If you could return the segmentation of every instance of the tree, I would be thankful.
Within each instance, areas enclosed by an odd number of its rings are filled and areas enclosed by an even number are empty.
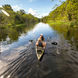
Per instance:
[[[25,14],[25,11],[22,9],[19,11],[16,12],[21,15]]]
[[[7,4],[2,6],[3,8],[3,9],[11,11],[13,11],[12,7],[10,5]]]
[[[78,0],[66,0],[66,1],[62,3],[62,4],[52,11],[51,11],[47,17],[47,20],[50,21],[50,20],[55,21],[59,20],[64,21],[62,20],[67,21],[75,21],[75,23],[78,19]],[[46,17],[43,17],[43,19],[44,21]],[[56,0],[52,0],[54,1]]]

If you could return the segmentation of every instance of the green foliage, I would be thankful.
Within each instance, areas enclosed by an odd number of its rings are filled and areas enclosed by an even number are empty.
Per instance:
[[[5,41],[7,37],[9,37],[12,43],[12,41],[14,41],[18,40],[19,35],[21,35],[21,33],[25,33],[32,28],[35,24],[39,22],[39,19],[38,18],[33,16],[34,15],[28,14],[26,14],[24,10],[19,10],[21,11],[14,12],[10,5],[3,5],[3,7],[1,8],[0,9],[3,9],[4,10],[9,13],[10,16],[9,17],[4,14],[5,13],[0,12],[0,41],[4,40]]]
[[[2,13],[0,13],[0,25],[4,19],[4,16],[3,18]]]
[[[55,10],[50,12],[48,16],[42,18],[42,20],[45,20],[42,22],[55,21],[62,21],[66,22],[69,21],[69,22],[73,21],[73,24],[77,24],[76,25],[78,24],[76,23],[78,19],[78,0],[66,0],[66,2],[63,2],[62,5],[61,5],[55,9]],[[72,23],[70,24],[72,25]]]
[[[67,8],[66,9],[69,19],[71,18],[71,20],[69,21],[78,19],[78,0],[69,0],[67,4]]]
[[[38,18],[33,16],[33,15],[30,14],[26,14],[24,10],[19,10],[21,11],[14,12],[11,6],[9,5],[3,5],[2,8],[3,9],[7,12],[8,12],[10,16],[8,18],[5,14],[1,13],[0,14],[0,19],[1,23],[0,21],[1,24],[11,25],[22,24],[20,23],[25,24],[26,24],[26,26],[30,24],[30,23],[34,23],[38,22]]]
[[[26,26],[26,24],[21,24],[17,25],[0,25],[0,41],[3,41],[1,40],[6,41],[6,38],[9,37],[10,39],[10,43],[14,42],[14,41],[18,40],[18,39],[21,34],[21,33],[25,33],[26,35],[26,32],[32,29],[35,25],[36,24],[30,24],[30,26]]]
[[[21,9],[22,10],[18,11],[16,12],[21,15],[25,14],[25,11]]]
[[[6,10],[12,11],[13,11],[13,10],[10,5],[6,4],[8,5],[5,5],[1,6],[5,9],[4,10],[8,11]]]

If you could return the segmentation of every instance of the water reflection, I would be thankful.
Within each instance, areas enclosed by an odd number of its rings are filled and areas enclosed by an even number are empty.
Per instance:
[[[0,72],[0,77],[7,78],[77,78],[78,74],[77,76],[77,70],[78,72],[77,68],[78,68],[77,62],[76,60],[72,60],[67,54],[66,51],[67,53],[67,51],[63,49],[62,51],[62,48],[58,49],[60,53],[59,56],[56,52],[57,50],[57,46],[51,44],[51,41],[47,41],[47,47],[45,51],[46,51],[41,62],[37,60],[35,49],[35,45],[32,43],[27,47],[28,48],[22,51],[24,52],[19,53],[18,57],[13,60],[12,60],[9,64],[7,60],[7,64],[8,63],[6,66],[2,65],[5,66],[1,69],[0,70],[3,70],[1,71]],[[10,59],[14,56],[13,55],[15,56],[17,54],[13,54],[11,58]],[[3,62],[5,61],[1,59],[2,63]],[[68,50],[68,46],[66,49]],[[7,69],[4,69],[5,68]]]
[[[23,46],[29,42],[29,40],[37,40],[38,37],[39,37],[41,33],[44,34],[45,39],[47,40],[48,37],[50,38],[50,37],[53,37],[54,38],[54,37],[57,37],[57,34],[56,31],[52,30],[52,28],[48,24],[39,23],[39,24],[37,24],[34,26],[34,28],[32,26],[31,27],[30,26],[29,27],[27,27],[26,28],[24,27],[24,28],[14,28],[14,29],[11,28],[11,29],[9,29],[9,32],[8,35],[5,37],[6,38],[5,41],[2,41],[2,50],[7,48],[7,46],[9,51],[12,50],[13,48],[16,48],[20,46]],[[19,31],[19,29],[21,30]],[[32,29],[30,30],[30,29]],[[29,31],[28,30],[29,30]],[[8,36],[8,37],[7,37]],[[7,38],[8,38],[8,39]],[[9,38],[10,38],[10,39]],[[8,39],[9,39],[9,40]],[[8,41],[7,41],[8,40]],[[9,44],[8,44],[9,43]]]
[[[25,33],[26,35],[26,31],[27,32],[33,28],[35,24],[30,24],[30,26],[23,25],[13,26],[5,26],[7,27],[3,26],[0,26],[0,41],[7,41],[7,37],[10,38],[10,41],[13,42],[18,40],[19,36],[21,36],[21,34]]]
[[[18,36],[17,40],[15,37],[17,36],[16,35],[12,33],[10,34],[15,35],[15,36],[14,38],[10,37],[7,33],[6,39],[4,39],[2,46],[3,51],[0,56],[0,77],[7,78],[7,77],[12,78],[78,78],[78,53],[77,46],[78,36],[77,38],[78,29],[67,27],[69,26],[64,26],[64,28],[60,26],[49,26],[48,24],[40,23],[38,24],[36,24],[32,29],[31,27],[29,31],[25,28],[20,32],[21,28],[20,30],[18,27],[18,30],[19,32],[17,32]],[[37,39],[40,35],[41,33],[44,34],[45,39],[47,43],[47,44],[46,48],[45,53],[41,62],[38,61],[36,56],[35,47],[35,43]],[[53,40],[57,42],[59,44],[55,45],[52,44]],[[29,40],[33,40],[33,42],[28,45]],[[14,39],[13,42],[11,43],[8,42],[10,41],[12,39]],[[9,43],[4,44],[6,43],[5,42],[9,41],[7,42]],[[27,30],[28,31],[23,31],[25,30]],[[15,29],[14,32],[16,32]]]
[[[64,40],[68,40],[68,42],[72,44],[72,46],[76,47],[76,50],[78,50],[78,35],[77,37],[78,31],[78,27],[70,27],[66,25],[60,25],[62,26],[57,25],[59,26],[53,25],[55,26],[51,26],[53,30],[54,28],[55,32],[56,30],[57,32],[61,37],[61,35],[66,39]]]
[[[75,46],[78,51],[78,38],[77,34],[78,32],[78,28],[74,28],[67,26],[62,26],[64,27],[60,26],[49,26],[48,24],[40,23],[35,25],[34,24],[30,26],[26,26],[25,25],[23,26],[24,25],[20,26],[13,27],[15,26],[11,27],[9,27],[3,28],[5,27],[0,28],[0,35],[1,33],[0,38],[2,45],[2,51],[6,51],[4,49],[8,50],[12,50],[14,48],[18,48],[16,47],[22,46],[28,43],[30,39],[31,40],[37,40],[37,39],[41,33],[44,34],[45,40],[49,39],[48,38],[56,40],[55,39],[58,41],[62,34],[62,39],[64,36],[65,40],[69,40],[67,41],[69,42],[74,46]]]

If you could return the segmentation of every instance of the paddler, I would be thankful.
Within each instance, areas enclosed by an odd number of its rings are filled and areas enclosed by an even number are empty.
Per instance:
[[[45,50],[46,44],[47,43],[43,41],[42,36],[42,34],[38,39],[36,43],[36,46],[43,47]]]
[[[43,42],[45,40],[43,34],[41,34],[40,37]]]

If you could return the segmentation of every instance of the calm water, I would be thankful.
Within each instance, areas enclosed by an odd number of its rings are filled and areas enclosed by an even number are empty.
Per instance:
[[[59,40],[59,38],[63,37],[62,38],[64,37],[64,39],[69,41],[70,43],[76,47],[77,50],[78,48],[78,35],[77,37],[78,32],[78,28],[74,28],[73,30],[73,28],[63,27],[59,27],[55,26],[57,27],[52,26],[52,27],[47,24],[42,23],[38,23],[40,24],[37,24],[32,28],[31,29],[25,28],[24,32],[23,32],[19,35],[16,36],[16,35],[18,31],[14,32],[11,30],[13,33],[9,35],[13,36],[11,38],[7,37],[9,36],[7,35],[5,40],[1,42],[1,52],[6,52],[7,50],[11,50],[20,46],[24,46],[24,45],[28,44],[29,40],[33,40],[36,41],[38,37],[39,37],[41,33],[44,35],[46,41],[49,37],[49,39],[53,39],[54,41],[54,39]],[[20,30],[19,34],[21,32]],[[2,35],[6,36],[3,34],[2,34]],[[29,30],[26,30],[27,29]],[[15,39],[17,40],[14,40]]]
[[[51,26],[47,24],[42,23],[38,23],[30,29],[26,28],[24,28],[24,32],[21,32],[20,35],[16,35],[17,33],[17,32],[13,30],[15,32],[10,35],[12,36],[8,35],[1,42],[1,46],[0,63],[0,74],[1,78],[45,78],[43,77],[48,78],[78,78],[78,35],[77,37],[78,32],[78,28],[69,28],[68,26],[63,28],[63,27],[60,26],[60,28],[57,26]],[[46,51],[41,62],[38,61],[36,56],[35,47],[35,43],[37,39],[40,35],[41,34],[43,34],[47,43]],[[53,45],[52,42],[56,42],[58,43],[57,45]],[[30,40],[33,40],[33,43],[30,43]]]
[[[30,40],[38,40],[36,39],[40,36],[41,32],[44,36],[46,41],[48,37],[49,38],[56,38],[57,40],[58,34],[56,33],[57,32],[53,30],[48,24],[40,23],[38,24],[36,24],[33,29],[32,29],[29,31],[25,33],[21,33],[21,36],[18,36],[18,40],[15,41],[11,43],[8,43],[11,41],[8,36],[6,39],[6,41],[4,41],[0,44],[2,44],[1,49],[2,53],[3,52],[7,50],[12,50],[13,48],[17,48],[17,47],[26,45],[29,41]],[[15,33],[12,35],[15,37],[14,35]]]

